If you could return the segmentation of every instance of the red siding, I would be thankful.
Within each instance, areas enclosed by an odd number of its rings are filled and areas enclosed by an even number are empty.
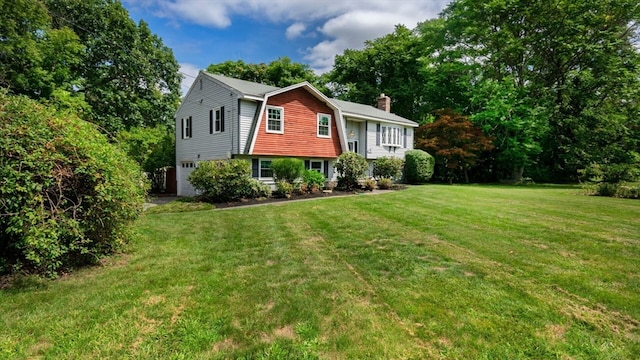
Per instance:
[[[299,88],[269,98],[267,104],[284,108],[284,134],[266,133],[266,111],[263,115],[258,131],[253,153],[257,155],[274,155],[304,157],[312,157],[333,158],[339,156],[341,150],[334,111],[303,88]],[[317,113],[331,114],[331,138],[322,138],[317,136]]]

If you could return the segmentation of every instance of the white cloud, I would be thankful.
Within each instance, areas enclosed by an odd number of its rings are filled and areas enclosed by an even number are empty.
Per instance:
[[[302,34],[306,29],[306,25],[300,22],[296,22],[287,28],[285,35],[286,35],[287,39],[294,39],[302,35]]]
[[[186,63],[181,63],[179,70],[183,76],[183,79],[181,85],[181,93],[186,94],[193,83],[198,74],[200,69],[196,66],[192,64]]]
[[[364,40],[371,40],[393,31],[395,25],[401,24],[413,29],[417,23],[437,16],[451,0],[354,0],[348,1],[340,0],[318,1],[282,0],[218,0],[214,1],[200,0],[124,0],[133,6],[142,7],[159,17],[179,22],[188,22],[216,28],[224,28],[232,25],[232,16],[243,16],[275,23],[294,23],[287,28],[285,35],[288,39],[294,39],[302,35],[306,28],[304,23],[319,22],[324,24],[317,29],[322,36],[317,44],[307,49],[305,58],[316,71],[321,72],[332,68],[334,56],[349,48],[358,49],[363,47]]]

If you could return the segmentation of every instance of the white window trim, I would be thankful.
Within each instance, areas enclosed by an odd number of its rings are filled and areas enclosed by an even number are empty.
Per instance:
[[[271,163],[273,159],[269,158],[259,158],[258,161],[258,179],[261,180],[272,180],[274,179],[273,176],[269,177],[263,177],[262,174],[262,163],[263,161],[267,161]],[[273,172],[272,168],[271,171]]]
[[[381,125],[381,146],[399,147],[403,147],[403,139],[404,135],[402,127]]]
[[[332,118],[330,114],[318,113],[317,116],[317,137],[324,138],[331,138],[331,126]],[[322,135],[320,134],[320,130],[321,124],[320,126],[320,121],[322,116],[326,116],[328,119],[328,126],[327,124],[328,130],[328,135]]]
[[[265,117],[266,118],[265,125],[265,129],[267,133],[284,134],[284,109],[283,107],[273,106],[268,105],[266,108]],[[271,109],[280,111],[280,131],[272,130],[269,129],[269,110]]]
[[[193,126],[192,122],[191,117],[186,117],[182,119],[183,130],[182,128],[183,138],[184,139],[188,139],[192,138]]]
[[[309,170],[315,170],[317,169],[313,169],[313,163],[320,163],[320,171],[318,171],[322,174],[324,174],[324,161],[322,160],[310,160],[309,163]]]
[[[222,118],[221,107],[219,107],[213,109],[213,134],[221,133],[222,123],[221,125]],[[216,132],[216,123],[218,124],[217,128],[219,129]]]

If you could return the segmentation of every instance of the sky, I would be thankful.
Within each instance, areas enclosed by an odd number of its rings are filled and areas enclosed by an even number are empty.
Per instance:
[[[181,92],[186,93],[199,70],[216,63],[241,60],[247,63],[268,63],[281,57],[289,57],[292,61],[307,64],[318,74],[332,69],[335,55],[340,54],[346,49],[362,49],[365,42],[393,32],[395,25],[400,24],[413,28],[420,22],[436,17],[451,0],[218,0],[122,0],[134,21],[145,20],[154,33],[162,38],[165,45],[172,48],[184,76]]]

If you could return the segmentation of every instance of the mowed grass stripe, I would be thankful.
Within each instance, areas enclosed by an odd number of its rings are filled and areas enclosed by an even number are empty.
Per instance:
[[[145,215],[138,225],[139,236],[129,254],[113,257],[102,267],[83,270],[50,284],[18,288],[0,293],[0,310],[4,314],[0,339],[0,354],[4,358],[50,357],[77,358],[115,357],[158,358],[595,358],[626,359],[640,352],[639,338],[640,298],[639,202],[582,196],[576,187],[444,186],[429,185],[376,196],[359,196],[222,211]]]

